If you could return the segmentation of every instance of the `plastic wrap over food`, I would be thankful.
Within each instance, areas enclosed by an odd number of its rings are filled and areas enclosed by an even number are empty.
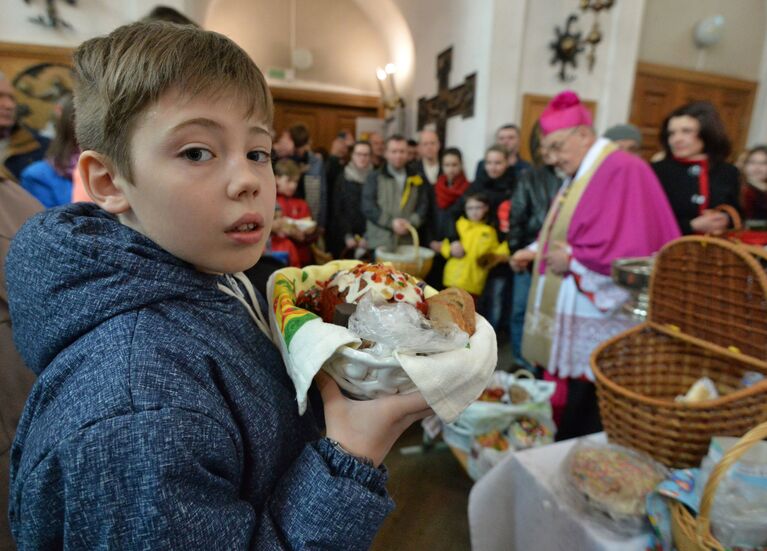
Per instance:
[[[376,344],[363,350],[377,356],[391,356],[394,351],[405,353],[427,354],[445,352],[464,347],[469,343],[469,335],[455,326],[446,332],[434,330],[428,319],[411,305],[404,303],[392,303],[376,304],[370,297],[366,296],[359,302],[355,311],[349,319],[349,330],[361,338]]]
[[[732,467],[718,485],[711,513],[711,529],[716,538],[726,547],[751,548],[763,548],[767,546],[767,442],[760,442],[754,446]],[[702,486],[708,478],[713,468],[739,439],[730,437],[713,437],[708,453],[701,465],[699,482]]]

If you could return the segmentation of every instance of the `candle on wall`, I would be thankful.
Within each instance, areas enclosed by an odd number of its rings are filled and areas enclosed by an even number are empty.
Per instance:
[[[378,85],[382,101],[385,102],[385,98],[386,96],[383,85],[383,82],[386,78],[387,74],[383,69],[379,67],[376,72]]]

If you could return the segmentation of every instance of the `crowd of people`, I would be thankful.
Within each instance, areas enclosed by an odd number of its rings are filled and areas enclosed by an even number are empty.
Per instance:
[[[359,141],[350,130],[341,132],[324,156],[313,150],[309,129],[300,123],[275,134],[267,82],[248,56],[227,38],[194,27],[144,22],[86,42],[74,54],[79,88],[57,106],[57,134],[51,143],[17,121],[12,85],[0,74],[0,252],[5,258],[10,239],[28,216],[42,211],[20,230],[0,278],[0,312],[3,371],[21,395],[29,391],[33,372],[40,377],[21,422],[12,458],[4,451],[0,467],[11,470],[11,521],[16,539],[27,548],[121,546],[208,545],[219,547],[322,545],[333,549],[368,545],[391,506],[381,461],[404,429],[431,412],[419,394],[362,402],[347,401],[327,375],[317,375],[324,415],[297,415],[291,383],[269,336],[250,332],[264,304],[243,299],[250,285],[222,276],[264,264],[263,254],[296,267],[335,258],[375,259],[377,248],[418,242],[436,253],[428,283],[465,288],[502,338],[509,338],[515,363],[558,383],[553,403],[560,439],[600,430],[600,422],[588,356],[595,344],[632,324],[617,311],[626,294],[610,280],[610,264],[617,258],[651,255],[680,234],[726,234],[742,215],[753,226],[767,225],[767,146],[755,146],[730,165],[731,145],[714,106],[697,101],[670,112],[660,131],[662,150],[651,164],[639,157],[642,134],[624,123],[598,137],[590,114],[575,93],[565,91],[550,102],[529,137],[513,124],[500,125],[470,181],[459,149],[442,143],[432,127],[421,128],[416,138],[372,133]],[[3,400],[2,422],[17,418],[19,401]],[[122,69],[153,74],[153,79],[119,79]],[[520,158],[520,140],[528,138],[533,159]],[[11,346],[9,303],[20,356]],[[260,368],[254,372],[249,358],[258,358]]]

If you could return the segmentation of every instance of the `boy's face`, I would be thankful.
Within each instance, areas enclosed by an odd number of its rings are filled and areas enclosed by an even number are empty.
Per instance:
[[[489,177],[495,179],[501,177],[508,167],[508,161],[504,155],[497,151],[490,151],[486,154],[485,161],[485,168]]]
[[[466,215],[469,220],[474,221],[483,221],[488,211],[488,205],[480,201],[473,199],[468,199],[465,206]]]
[[[449,155],[444,155],[442,162],[442,170],[448,180],[451,181],[462,172],[462,166],[461,162],[457,156],[448,154]]]
[[[295,193],[298,186],[298,180],[292,180],[288,175],[283,175],[276,177],[276,183],[277,193],[278,193],[287,197],[292,197]]]
[[[120,221],[147,236],[168,251],[204,272],[225,273],[241,271],[253,266],[263,253],[273,220],[276,198],[274,177],[270,158],[271,138],[266,124],[259,113],[246,119],[246,106],[229,93],[214,99],[204,96],[189,99],[170,90],[137,118],[131,141],[132,185],[119,174],[114,180],[128,201],[129,208],[119,215]]]

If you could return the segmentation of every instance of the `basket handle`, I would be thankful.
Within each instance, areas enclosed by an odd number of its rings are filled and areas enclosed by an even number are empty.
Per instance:
[[[732,206],[728,204],[722,204],[712,209],[714,210],[723,212],[729,216],[732,222],[733,227],[729,231],[737,231],[741,230],[743,226],[741,217],[738,211]]]
[[[422,266],[422,262],[420,256],[420,247],[419,236],[417,231],[412,224],[411,225],[408,221],[406,227],[410,234],[414,248],[415,260],[419,270],[420,270]],[[397,240],[399,240],[399,236],[397,236]]]
[[[699,513],[696,520],[696,534],[699,546],[704,546],[704,541],[711,541],[708,535],[710,531],[710,515],[714,496],[720,482],[726,475],[730,468],[747,450],[767,436],[767,422],[764,422],[747,432],[731,449],[727,451],[719,462],[712,470],[703,491]]]
[[[525,369],[519,369],[513,373],[513,376],[518,379],[525,378],[531,379],[535,380],[535,376],[529,371]]]

